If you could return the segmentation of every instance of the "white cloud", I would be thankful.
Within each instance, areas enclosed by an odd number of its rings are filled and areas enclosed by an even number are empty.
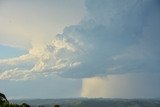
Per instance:
[[[0,60],[0,68],[1,66],[0,75],[0,79],[4,80],[5,79],[9,79],[14,80],[13,78],[22,80],[20,79],[24,78],[25,79],[30,79],[29,76],[35,75],[35,73],[48,72],[59,72],[64,70],[65,69],[71,68],[79,65],[80,63],[72,57],[73,55],[77,54],[78,51],[75,50],[77,50],[71,43],[71,42],[69,43],[64,40],[57,39],[55,38],[53,42],[46,44],[33,45],[34,47],[30,49],[28,54],[20,56],[20,57],[9,59]]]
[[[22,80],[27,80],[34,79],[34,74],[32,72],[25,70],[19,70],[18,68],[14,68],[16,69],[13,69],[0,73],[0,79],[3,80],[13,80],[17,81]]]
[[[83,0],[79,1],[70,0],[70,2],[62,1],[34,1],[29,1],[23,2],[18,0],[16,1],[4,1],[1,3],[0,14],[1,14],[0,21],[1,25],[0,26],[0,44],[9,46],[13,47],[24,48],[29,52],[18,57],[13,58],[9,59],[0,59],[0,79],[4,80],[8,79],[17,80],[22,78],[27,79],[29,76],[36,75],[35,73],[48,72],[57,72],[65,68],[76,66],[80,63],[70,56],[76,53],[76,47],[72,43],[68,42],[63,38],[60,38],[56,35],[62,32],[64,27],[74,24],[77,24],[85,14],[84,2]],[[44,4],[48,3],[48,5]]]

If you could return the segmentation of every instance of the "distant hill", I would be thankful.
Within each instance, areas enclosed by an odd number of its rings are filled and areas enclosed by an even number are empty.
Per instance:
[[[53,105],[59,104],[60,106],[61,107],[160,107],[160,101],[159,99],[155,100],[157,99],[106,99],[102,98],[92,99],[82,98],[78,98],[80,99],[42,99],[26,100],[12,100],[9,102],[19,104],[26,103],[31,105],[31,107],[38,107],[38,105],[44,105],[46,107],[53,107]]]

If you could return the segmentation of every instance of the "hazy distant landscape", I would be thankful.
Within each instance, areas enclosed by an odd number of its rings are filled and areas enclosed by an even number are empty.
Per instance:
[[[48,107],[54,107],[54,105],[60,105],[60,107],[160,107],[160,99],[110,99],[100,98],[92,99],[82,98],[79,98],[75,99],[42,99],[26,100],[12,100],[9,102],[19,104],[26,103],[30,105],[32,106],[30,107],[36,107],[40,106],[43,107],[41,106]]]

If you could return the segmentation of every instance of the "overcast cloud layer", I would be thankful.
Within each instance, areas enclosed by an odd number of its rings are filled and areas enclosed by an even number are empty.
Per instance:
[[[77,25],[73,25],[65,28],[62,34],[55,35],[52,40],[48,39],[43,42],[43,38],[37,42],[36,38],[32,41],[31,46],[28,46],[28,53],[19,57],[11,59],[0,60],[0,79],[4,80],[7,79],[30,79],[34,78],[38,75],[50,75],[51,73],[55,73],[64,77],[75,78],[84,78],[98,76],[102,76],[112,74],[132,73],[145,72],[151,72],[158,73],[160,70],[159,66],[160,62],[159,56],[160,52],[160,41],[159,43],[160,38],[159,33],[160,35],[160,21],[159,23],[160,15],[160,8],[158,0],[86,0],[86,4],[87,14],[85,18]]]

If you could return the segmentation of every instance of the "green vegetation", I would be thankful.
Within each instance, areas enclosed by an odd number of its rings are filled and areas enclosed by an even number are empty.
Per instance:
[[[31,107],[31,106],[25,103],[21,104],[17,105],[19,104],[15,104],[9,103],[9,102],[4,94],[0,93],[0,107]],[[54,107],[60,107],[60,105],[54,105]],[[37,106],[40,107],[46,107],[42,105],[43,106]]]
[[[39,107],[156,107],[160,107],[160,99],[130,99],[108,99],[100,98],[92,99],[82,98],[78,98],[76,99],[43,99],[27,100],[17,100],[11,101],[18,104],[20,104],[22,102],[26,102],[32,106],[30,107],[38,107],[38,104],[39,105],[43,105],[44,106],[39,106]],[[57,105],[58,103],[58,106]]]
[[[30,105],[24,103],[21,105],[16,104],[4,103],[0,103],[0,107],[30,107]]]
[[[10,104],[5,95],[1,93],[0,94],[0,107],[30,107],[30,105],[29,105],[25,103],[24,103],[21,105],[14,104]]]
[[[101,98],[93,99],[83,99],[85,98],[77,99],[46,99],[28,100],[18,100],[10,101],[13,103],[9,103],[5,95],[0,93],[0,107],[160,107],[160,99],[129,99],[105,99]],[[23,103],[22,105],[22,102],[27,102],[26,103]],[[31,104],[29,105],[27,104]]]
[[[54,107],[60,107],[60,105],[54,105]]]

